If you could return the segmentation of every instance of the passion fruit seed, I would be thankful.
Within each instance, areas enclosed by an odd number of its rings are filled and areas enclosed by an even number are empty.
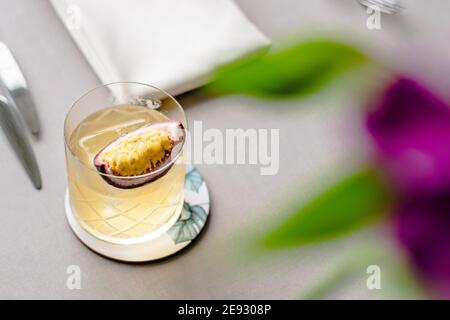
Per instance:
[[[144,134],[127,138],[103,153],[100,160],[106,163],[109,167],[114,175],[125,176],[132,176],[144,174],[153,170],[167,158],[174,144],[169,133],[163,130],[157,130],[144,133]]]

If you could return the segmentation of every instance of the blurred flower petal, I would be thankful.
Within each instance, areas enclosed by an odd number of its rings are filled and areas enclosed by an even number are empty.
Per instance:
[[[396,216],[396,230],[401,243],[407,248],[413,262],[418,270],[436,292],[443,298],[450,298],[450,191],[442,194],[424,198],[414,198],[407,202],[403,203]]]
[[[400,241],[406,249],[417,270],[431,287],[442,297],[450,298],[450,110],[449,106],[421,85],[409,79],[399,78],[387,91],[383,100],[369,117],[367,122],[368,128],[379,149],[382,163],[389,172],[401,195],[394,217],[397,235]]]
[[[369,131],[378,145],[384,163],[400,189],[409,193],[432,193],[443,188],[450,188],[450,108],[436,96],[419,84],[409,79],[401,78],[396,81],[387,91],[383,100],[373,113],[369,115],[367,123]]]

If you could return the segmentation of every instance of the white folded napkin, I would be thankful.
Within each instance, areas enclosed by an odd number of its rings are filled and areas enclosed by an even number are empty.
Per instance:
[[[147,83],[166,90],[175,95],[203,85],[216,67],[269,46],[270,42],[244,15],[232,0],[68,0],[50,0],[71,34],[102,82],[106,83],[118,81],[134,81]]]

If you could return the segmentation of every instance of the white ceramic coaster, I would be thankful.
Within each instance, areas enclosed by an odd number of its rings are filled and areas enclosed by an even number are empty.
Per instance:
[[[168,231],[158,237],[142,243],[122,245],[109,243],[99,239],[93,236],[80,226],[74,216],[69,201],[68,192],[66,192],[65,201],[66,216],[70,226],[78,238],[88,247],[99,254],[117,260],[132,262],[141,262],[154,260],[166,257],[180,251],[192,242],[202,230],[209,216],[210,202],[208,190],[205,182],[195,167],[189,165],[186,167],[185,184],[185,198],[183,208],[180,217]]]

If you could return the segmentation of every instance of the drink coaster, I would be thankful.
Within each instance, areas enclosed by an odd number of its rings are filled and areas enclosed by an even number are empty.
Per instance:
[[[177,221],[164,233],[157,237],[150,240],[135,244],[114,244],[96,238],[79,225],[73,214],[70,204],[68,191],[66,191],[65,200],[65,206],[66,216],[70,226],[75,234],[88,248],[101,255],[117,260],[129,262],[142,262],[160,259],[171,255],[181,250],[190,244],[198,235],[202,230],[209,216],[210,202],[207,186],[197,169],[193,166],[187,165],[185,179],[185,197],[181,214]]]

